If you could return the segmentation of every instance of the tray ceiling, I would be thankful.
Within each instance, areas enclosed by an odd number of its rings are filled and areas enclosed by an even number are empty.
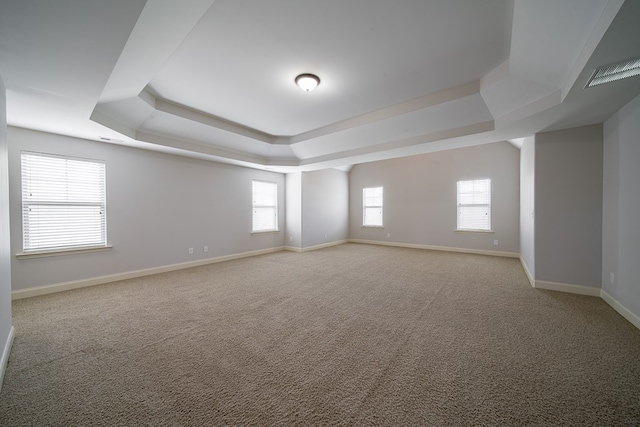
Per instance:
[[[639,2],[616,0],[569,0],[561,2],[530,0],[473,0],[412,1],[354,0],[336,3],[305,0],[193,0],[173,3],[159,0],[58,0],[24,0],[0,5],[0,69],[7,87],[8,121],[11,125],[283,172],[347,166],[357,163],[522,137],[541,131],[602,122],[640,92],[640,77],[584,90],[584,84],[596,66],[640,55]],[[319,75],[322,84],[307,94],[294,85],[296,75],[307,72]]]

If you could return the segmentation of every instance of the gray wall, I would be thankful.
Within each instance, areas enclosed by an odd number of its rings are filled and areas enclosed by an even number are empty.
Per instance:
[[[520,252],[521,258],[525,265],[531,281],[535,280],[535,141],[534,137],[528,137],[524,139],[520,152]]]
[[[519,253],[519,236],[520,170],[519,150],[507,141],[489,144],[356,165],[350,170],[350,238],[368,240],[444,247]],[[457,222],[456,211],[457,181],[478,178],[492,178],[492,227],[495,233],[456,232]],[[362,227],[362,187],[384,186],[383,229]],[[493,244],[494,238],[499,241],[498,247]]]
[[[286,192],[286,246],[299,249],[302,248],[302,172],[288,173],[285,180]]]
[[[601,279],[602,239],[602,166],[603,141],[601,124],[565,130],[535,134],[535,279],[545,281],[596,287],[600,287]]]
[[[12,254],[22,252],[21,226],[20,151],[26,150],[106,160],[107,170],[107,213],[108,241],[113,247],[112,251],[20,260],[12,256],[12,277],[14,290],[84,279],[284,246],[285,225],[285,176],[281,174],[227,165],[51,134],[9,127],[8,132],[11,216]],[[279,232],[252,234],[251,179],[278,182]],[[194,255],[187,254],[190,247],[194,248]],[[202,250],[205,245],[209,247],[207,254]]]
[[[10,228],[9,217],[8,154],[6,131],[6,93],[4,84],[0,75],[0,359],[6,350],[12,325],[11,310],[11,273],[10,266],[11,260],[9,232]],[[0,376],[0,389],[2,386],[2,376]],[[3,366],[0,366],[0,371],[3,372]]]
[[[638,96],[609,119],[604,125],[604,177],[603,232],[602,289],[634,314],[640,317],[640,227],[638,223],[640,216],[640,96]],[[610,279],[610,273],[614,273],[614,283]]]
[[[349,180],[349,173],[334,169],[327,169],[302,173],[302,244],[304,248],[345,240],[348,238]]]

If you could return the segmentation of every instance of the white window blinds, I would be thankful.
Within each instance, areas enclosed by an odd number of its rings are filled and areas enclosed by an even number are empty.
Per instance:
[[[457,230],[486,231],[491,231],[491,179],[481,179],[477,180],[457,181]]]
[[[363,226],[383,226],[383,187],[373,187],[369,188],[363,188]]]
[[[23,252],[72,249],[85,247],[106,246],[106,204],[105,181],[105,163],[101,161],[76,159],[30,152],[23,152],[21,156],[22,178]]]
[[[272,182],[267,182],[254,180],[252,183],[253,205],[253,232],[274,231],[278,231],[277,204],[277,184]]]

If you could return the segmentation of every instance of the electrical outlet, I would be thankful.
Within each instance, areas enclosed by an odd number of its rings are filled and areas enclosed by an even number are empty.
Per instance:
[[[610,272],[610,283],[613,284],[615,283],[614,273],[612,272]]]
[[[209,249],[208,246],[204,246],[203,248],[203,252],[206,252],[204,253],[208,252]]]
[[[328,238],[328,234],[325,233],[324,236],[326,240]]]
[[[293,242],[293,236],[290,236],[289,239],[290,242]]]
[[[391,237],[391,233],[387,233],[387,238],[390,238]]]
[[[496,238],[493,242],[494,245],[497,246],[498,246],[499,242]]]
[[[194,249],[193,248],[189,248],[188,251],[188,252],[191,256],[194,252]]]

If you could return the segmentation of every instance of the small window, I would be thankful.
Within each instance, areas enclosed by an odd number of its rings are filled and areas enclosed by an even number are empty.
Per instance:
[[[481,179],[477,180],[457,181],[457,230],[482,231],[491,231],[491,179]]]
[[[383,187],[363,188],[363,226],[382,227],[383,225]]]
[[[252,183],[253,205],[253,232],[278,231],[277,203],[277,184],[272,182],[267,182],[254,180]]]
[[[106,212],[105,165],[104,161],[78,159],[38,153],[22,152],[21,157],[23,232],[23,252],[49,251],[73,249],[101,246],[106,246]]]

